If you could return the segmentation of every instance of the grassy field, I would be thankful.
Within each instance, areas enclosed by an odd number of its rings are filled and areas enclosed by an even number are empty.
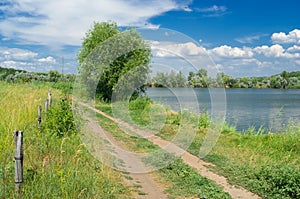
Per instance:
[[[222,127],[222,132],[215,147],[204,159],[217,165],[211,169],[227,177],[232,184],[240,185],[265,198],[300,198],[300,126],[295,124],[288,125],[284,133],[280,133],[272,132],[264,133],[263,130],[256,131],[251,128],[247,130],[242,134],[235,131],[235,127],[224,124]],[[130,115],[134,122],[140,125],[145,125],[149,124],[150,116],[149,112],[152,106],[158,106],[145,99],[139,99],[129,104]],[[167,140],[172,140],[176,135],[181,119],[181,113],[175,113],[167,110],[164,125],[157,135]],[[194,140],[188,149],[189,152],[195,155],[199,155],[199,150],[206,134],[211,125],[208,115],[200,115],[198,125],[199,129]],[[105,103],[99,102],[97,108],[107,113],[112,114],[111,105]],[[192,119],[196,115],[191,115]]]
[[[70,117],[65,117],[72,113],[68,102],[62,103],[60,99],[64,97],[60,90],[53,89],[55,86],[47,84],[8,84],[0,81],[0,138],[0,198],[17,198],[14,189],[14,154],[13,131],[17,129],[24,131],[24,183],[22,191],[23,198],[106,198],[132,198],[131,190],[122,183],[122,174],[111,169],[101,164],[90,155],[81,142],[80,138],[72,125],[72,121],[68,120],[63,122],[59,119],[62,117],[70,119]],[[43,123],[41,130],[37,130],[37,109],[38,105],[43,105],[49,90],[51,90],[53,98],[53,105],[45,121],[45,114],[42,119]],[[59,128],[63,124],[71,124],[66,128]],[[51,130],[54,126],[59,127],[55,133]]]

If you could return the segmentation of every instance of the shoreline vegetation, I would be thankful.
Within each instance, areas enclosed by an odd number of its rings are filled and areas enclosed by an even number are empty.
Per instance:
[[[241,186],[259,195],[264,198],[300,198],[300,193],[300,124],[289,124],[283,133],[270,132],[266,132],[262,129],[256,130],[252,128],[247,129],[243,134],[236,132],[235,127],[224,123],[221,128],[221,133],[213,150],[203,159],[216,165],[209,168],[227,178],[230,183]],[[139,98],[130,102],[129,107],[129,112],[133,122],[142,126],[147,126],[151,120],[149,111],[151,111],[152,116],[159,113],[153,113],[153,106],[157,106],[148,98]],[[164,126],[160,129],[157,135],[164,139],[169,141],[173,140],[176,135],[181,122],[181,112],[175,112],[171,110],[165,110],[166,117]],[[209,121],[209,116],[205,114],[197,115],[198,119],[198,130],[195,138],[187,150],[190,153],[197,156],[200,148],[207,133],[213,124]],[[97,102],[96,108],[108,114],[112,115],[111,104],[101,101]],[[196,117],[191,113],[185,113],[190,115],[191,119]]]
[[[186,78],[182,71],[177,72],[173,71],[169,72],[170,73],[159,72],[153,77],[148,78],[146,86],[149,87],[168,87],[172,88],[177,87],[202,88],[263,88],[286,89],[300,89],[300,71],[289,72],[285,71],[279,74],[274,75],[267,77],[245,77],[235,78],[226,74],[222,72],[218,73],[215,78],[208,76],[208,71],[204,69],[200,69],[196,72],[189,72]]]
[[[260,77],[244,77],[236,78],[229,76],[222,72],[217,74],[215,78],[209,77],[206,69],[200,69],[197,73],[189,72],[187,78],[180,70],[177,74],[174,70],[169,73],[159,72],[153,77],[148,77],[145,84],[145,88],[167,88],[165,87],[174,88],[257,88],[261,89],[265,88],[282,89],[300,89],[300,71],[296,71],[292,72],[283,71],[282,73],[270,76]],[[76,78],[76,74],[60,74],[57,70],[52,70],[47,73],[39,72],[30,72],[22,70],[17,70],[9,68],[2,68],[0,65],[0,81],[5,81],[9,83],[28,83],[36,81],[51,82],[74,82]]]

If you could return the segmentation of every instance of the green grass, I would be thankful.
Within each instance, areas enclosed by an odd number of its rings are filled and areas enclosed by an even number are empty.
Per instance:
[[[130,189],[122,183],[123,175],[100,163],[91,156],[82,143],[79,136],[76,132],[70,133],[62,132],[58,129],[57,134],[49,131],[47,126],[39,131],[37,128],[37,109],[38,105],[43,105],[49,90],[52,90],[53,102],[53,110],[57,110],[60,108],[59,101],[62,96],[61,91],[54,89],[43,84],[8,84],[0,81],[0,100],[1,104],[0,113],[0,181],[0,198],[16,198],[14,187],[14,155],[13,130],[18,129],[24,131],[24,184],[22,190],[23,198],[118,198],[132,198]],[[53,124],[59,125],[62,123],[58,119],[54,117]],[[71,111],[68,106],[64,111],[69,112]],[[41,122],[46,122],[44,114]],[[53,119],[49,114],[49,120]],[[58,112],[58,114],[66,114]]]
[[[265,132],[262,128],[256,131],[252,127],[242,133],[236,132],[235,127],[225,123],[221,128],[221,133],[218,141],[211,152],[205,158],[205,160],[214,163],[217,167],[210,168],[229,178],[229,183],[240,185],[252,191],[265,198],[300,198],[300,125],[291,123],[287,126],[284,132],[279,133],[273,132]],[[182,118],[180,113],[175,113],[171,111],[166,111],[166,116],[163,127],[157,135],[167,140],[172,140],[176,134]],[[214,125],[210,123],[209,118],[205,115],[200,115],[198,125],[199,129],[194,140],[187,150],[191,153],[197,155],[209,128]],[[143,118],[142,122],[146,124],[145,117],[147,119],[148,110],[151,103],[147,106],[140,106],[136,103],[129,112],[134,115],[134,119],[138,122],[139,118]],[[110,105],[98,103],[98,108],[109,113]]]
[[[215,184],[211,181],[200,175],[194,170],[180,160],[176,160],[176,161],[170,164],[170,165],[155,172],[163,183],[167,188],[166,192],[167,192],[170,198],[186,197],[213,198],[230,198],[230,196],[222,190],[222,188]],[[136,136],[132,136],[125,133],[115,123],[103,116],[99,114],[97,114],[101,127],[111,134],[115,138],[127,149],[130,151],[148,153],[158,151],[159,147],[153,144],[147,140]],[[160,161],[163,165],[172,158],[168,157],[173,155],[167,153],[155,152],[144,160],[146,163],[155,168],[160,167],[158,164]],[[110,113],[109,105],[103,104],[104,108],[100,110]],[[97,107],[99,108],[99,103]]]

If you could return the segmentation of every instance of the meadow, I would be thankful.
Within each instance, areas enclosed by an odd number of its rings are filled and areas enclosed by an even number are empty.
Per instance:
[[[20,130],[24,131],[24,182],[22,190],[22,198],[100,198],[132,198],[132,193],[131,189],[122,183],[122,174],[111,169],[103,165],[88,153],[81,141],[79,136],[72,123],[72,113],[70,104],[65,97],[61,90],[55,89],[56,85],[39,83],[21,84],[11,84],[0,82],[0,138],[0,198],[18,198],[15,192],[14,181],[14,153],[13,130]],[[42,124],[41,129],[37,129],[37,109],[38,105],[43,105],[49,90],[51,90],[53,98],[53,105],[48,113],[48,116],[44,113],[42,117]],[[64,123],[60,118],[65,118]],[[53,127],[57,128],[54,133]],[[65,99],[64,103],[60,99]]]

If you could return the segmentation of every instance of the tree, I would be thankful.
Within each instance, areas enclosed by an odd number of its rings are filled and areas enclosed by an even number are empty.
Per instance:
[[[177,87],[186,87],[187,83],[187,81],[182,71],[179,71],[179,72],[176,76]]]
[[[60,77],[60,73],[56,70],[50,70],[48,74],[49,80],[52,82],[57,82],[58,81]]]
[[[197,73],[198,76],[202,78],[205,77],[207,77],[207,70],[203,69],[199,69]]]
[[[134,29],[127,30],[123,32],[119,31],[117,24],[113,22],[105,22],[101,23],[94,23],[94,25],[86,34],[77,58],[80,64],[79,70],[81,81],[90,97],[96,94],[105,100],[111,101],[113,92],[117,90],[119,94],[125,96],[128,92],[135,95],[145,91],[143,85],[147,79],[147,75],[150,71],[149,66],[151,55],[151,50],[148,44],[147,45],[138,32]],[[134,87],[135,89],[134,93],[131,93],[131,88]],[[123,86],[117,85],[122,82]]]

